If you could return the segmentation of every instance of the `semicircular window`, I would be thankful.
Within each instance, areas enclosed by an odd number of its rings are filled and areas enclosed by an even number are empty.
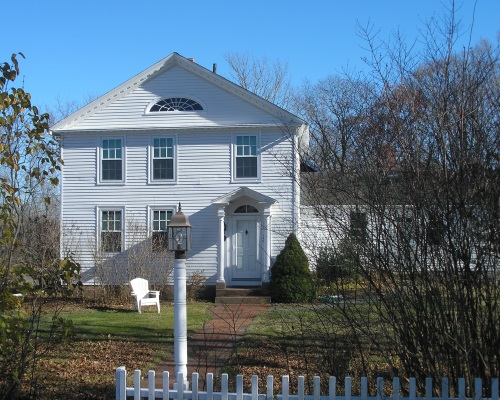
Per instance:
[[[259,212],[254,206],[250,205],[243,205],[236,208],[237,209],[233,212],[238,213],[257,213]]]
[[[185,111],[196,111],[203,110],[203,107],[197,102],[188,98],[178,97],[169,98],[163,99],[154,104],[150,109],[150,112],[162,112]]]

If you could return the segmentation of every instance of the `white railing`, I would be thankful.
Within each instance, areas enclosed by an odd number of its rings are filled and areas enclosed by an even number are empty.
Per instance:
[[[356,396],[352,394],[352,378],[348,377],[345,378],[343,395],[337,395],[336,377],[329,377],[328,394],[323,396],[320,392],[320,377],[314,377],[312,395],[305,395],[305,379],[302,375],[298,377],[298,387],[294,394],[290,394],[290,382],[288,376],[282,376],[282,390],[280,394],[274,394],[274,376],[268,376],[265,392],[259,394],[259,384],[257,375],[251,376],[251,393],[243,393],[243,375],[236,376],[236,392],[229,392],[229,379],[227,374],[221,374],[221,392],[214,392],[214,382],[212,373],[208,373],[206,377],[206,391],[199,391],[199,373],[192,373],[191,390],[185,390],[182,386],[177,390],[171,389],[169,372],[165,371],[162,375],[162,387],[157,389],[155,385],[155,371],[148,371],[148,388],[141,388],[141,370],[134,370],[134,387],[126,387],[127,373],[125,367],[118,367],[116,371],[116,400],[123,400],[132,397],[136,400],[144,398],[151,400],[158,398],[166,400],[172,399],[176,400],[478,400],[483,399],[482,386],[482,380],[478,378],[475,379],[472,393],[466,393],[466,384],[465,379],[459,379],[457,397],[449,398],[449,380],[444,378],[441,383],[441,397],[435,397],[433,393],[433,381],[430,377],[425,380],[425,397],[417,397],[417,383],[415,378],[408,379],[409,391],[408,397],[400,397],[400,378],[393,378],[392,385],[392,393],[388,394],[384,393],[384,378],[377,378],[376,387],[376,396],[369,396],[368,378],[361,378],[360,387],[360,395]],[[492,380],[491,395],[487,400],[499,400],[499,380],[496,378]],[[180,373],[177,382],[184,382],[183,377]]]

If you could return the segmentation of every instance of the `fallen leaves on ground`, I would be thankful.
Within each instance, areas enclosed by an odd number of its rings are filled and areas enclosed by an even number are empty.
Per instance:
[[[115,341],[107,341],[93,342],[76,342],[51,352],[45,357],[39,361],[38,374],[37,399],[106,399],[113,398],[115,394],[115,371],[117,367],[125,365],[130,372],[136,369],[144,370],[150,368],[161,352],[166,353],[165,345]]]

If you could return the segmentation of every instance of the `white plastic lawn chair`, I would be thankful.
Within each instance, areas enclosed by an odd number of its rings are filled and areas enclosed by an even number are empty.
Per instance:
[[[132,296],[135,296],[137,301],[137,308],[139,313],[141,313],[141,307],[148,305],[157,305],[158,314],[160,312],[159,291],[153,291],[149,290],[148,281],[144,279],[140,278],[136,278],[132,280],[131,279],[130,283],[132,290]]]

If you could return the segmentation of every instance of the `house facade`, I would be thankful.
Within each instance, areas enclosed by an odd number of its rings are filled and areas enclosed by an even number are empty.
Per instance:
[[[149,269],[165,269],[169,259],[164,238],[169,220],[182,203],[182,211],[188,215],[192,226],[192,249],[188,254],[188,274],[196,273],[219,287],[244,286],[258,286],[268,281],[272,261],[282,248],[288,234],[298,231],[300,202],[299,176],[300,172],[300,153],[308,141],[308,131],[304,122],[297,117],[236,85],[190,60],[174,53],[167,57],[53,126],[52,133],[59,141],[64,162],[61,178],[62,253],[72,253],[81,264],[84,284],[122,284]],[[137,255],[139,249],[145,249],[156,256],[138,261],[140,269],[130,269],[130,259]],[[107,275],[96,272],[107,268],[122,271]]]

